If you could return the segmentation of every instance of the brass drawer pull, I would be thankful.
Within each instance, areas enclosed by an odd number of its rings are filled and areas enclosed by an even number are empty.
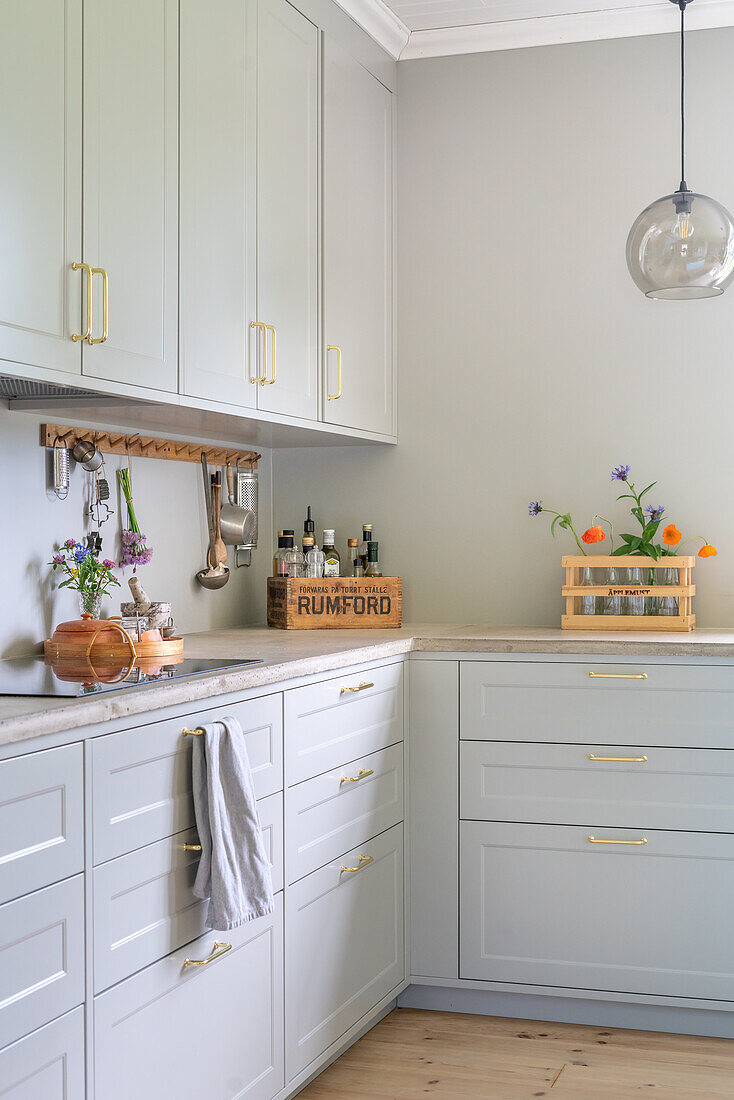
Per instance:
[[[109,291],[109,280],[108,273],[104,268],[98,267],[92,267],[91,270],[92,275],[98,274],[102,276],[103,284],[103,322],[102,335],[99,337],[92,337],[91,334],[86,338],[89,345],[100,344],[106,342],[108,338]]]
[[[367,855],[360,855],[358,865],[350,867],[349,866],[341,865],[340,870],[340,875],[343,873],[355,873],[374,861],[374,857]]]
[[[370,769],[360,768],[358,774],[352,777],[346,776],[342,776],[339,783],[353,783],[374,774],[374,770]]]
[[[621,762],[630,763],[647,762],[648,756],[644,755],[637,757],[626,757],[600,756],[590,753],[587,758],[592,761],[603,762]]]
[[[373,688],[375,685],[371,682],[361,682],[357,687],[341,687],[340,695],[347,693],[356,693],[366,689]]]
[[[342,350],[340,346],[336,345],[327,345],[327,358],[329,351],[337,351],[337,374],[338,378],[337,385],[337,394],[332,394],[328,393],[328,382],[327,385],[327,400],[338,400],[342,395]]]
[[[590,678],[619,679],[628,680],[646,680],[648,677],[647,673],[627,674],[602,674],[591,671],[588,674]]]
[[[639,846],[647,844],[647,838],[644,837],[640,839],[632,840],[606,839],[600,839],[596,838],[592,835],[588,836],[588,841],[593,844],[619,845],[628,846]]]
[[[193,729],[185,728],[182,731],[182,736],[200,736],[204,734],[204,728],[198,727]]]
[[[202,852],[202,844],[183,843],[183,851],[187,851]]]
[[[204,959],[199,960],[191,959],[187,957],[184,961],[183,966],[185,968],[192,966],[204,966],[227,953],[233,948],[231,943],[215,941],[212,953]]]
[[[83,341],[84,340],[91,342],[92,317],[92,269],[90,265],[84,262],[78,261],[74,261],[71,266],[73,271],[84,270],[86,277],[86,331],[83,333],[74,333],[71,338],[73,342]]]
[[[251,330],[256,328],[261,330],[261,361],[262,373],[260,376],[250,377],[251,384],[265,384],[267,373],[267,326],[262,321],[251,321],[250,326]]]

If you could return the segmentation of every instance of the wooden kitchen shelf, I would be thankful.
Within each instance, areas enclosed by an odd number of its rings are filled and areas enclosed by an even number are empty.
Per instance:
[[[56,424],[42,424],[40,428],[40,446],[47,448],[62,446],[71,451],[80,440],[90,441],[101,453],[137,457],[155,458],[199,463],[203,454],[210,466],[237,466],[247,468],[256,468],[261,455],[254,451],[227,447],[202,445],[148,436],[65,426]]]

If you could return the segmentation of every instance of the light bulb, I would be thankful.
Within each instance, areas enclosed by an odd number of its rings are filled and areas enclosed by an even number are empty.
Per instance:
[[[694,230],[692,224],[690,211],[682,211],[678,214],[676,228],[676,233],[680,240],[686,240],[692,236]]]

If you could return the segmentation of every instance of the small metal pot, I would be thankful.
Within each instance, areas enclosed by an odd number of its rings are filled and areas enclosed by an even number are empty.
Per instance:
[[[220,522],[222,539],[226,545],[231,546],[252,544],[256,529],[256,519],[253,511],[228,503],[224,503],[221,509]]]

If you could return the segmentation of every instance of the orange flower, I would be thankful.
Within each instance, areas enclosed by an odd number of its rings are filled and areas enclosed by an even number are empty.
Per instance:
[[[601,526],[597,525],[586,530],[581,536],[584,543],[589,544],[600,542],[605,539],[605,534]]]
[[[712,556],[717,556],[717,551],[715,547],[709,544],[704,544],[698,553],[698,556],[705,558]]]
[[[663,530],[663,541],[668,545],[673,546],[680,542],[682,536],[680,531],[671,523]]]

